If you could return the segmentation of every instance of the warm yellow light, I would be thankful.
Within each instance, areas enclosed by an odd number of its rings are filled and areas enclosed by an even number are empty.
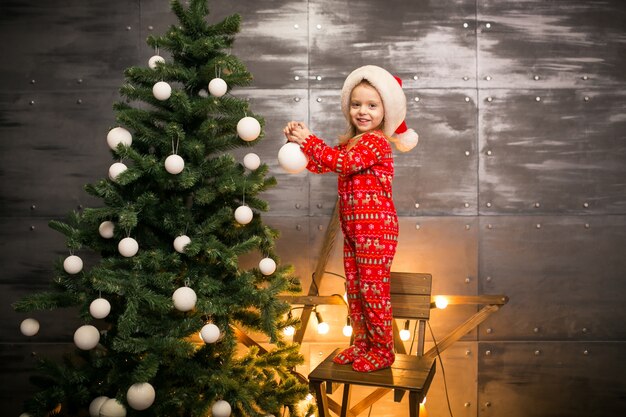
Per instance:
[[[342,332],[345,337],[351,337],[353,330],[351,326],[349,325],[345,325],[343,328]]]
[[[405,329],[402,329],[400,332],[400,339],[403,341],[407,341],[410,339],[411,335],[410,331]]]
[[[322,322],[318,324],[317,328],[317,332],[320,334],[327,334],[329,331],[329,326],[326,322]]]
[[[442,296],[436,296],[435,299],[435,304],[437,308],[441,309],[445,309],[448,305],[448,300],[446,297]]]
[[[293,326],[288,326],[283,329],[283,331],[285,336],[293,336],[295,333],[295,327]]]

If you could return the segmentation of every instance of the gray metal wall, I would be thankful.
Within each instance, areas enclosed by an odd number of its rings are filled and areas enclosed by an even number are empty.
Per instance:
[[[283,174],[275,161],[286,120],[306,119],[314,131],[332,141],[343,128],[337,93],[345,76],[358,65],[381,64],[404,79],[409,106],[408,124],[421,133],[420,145],[408,154],[396,154],[395,200],[402,218],[399,251],[393,269],[432,272],[435,293],[464,295],[504,293],[512,301],[483,325],[442,354],[454,416],[621,416],[626,414],[626,256],[626,71],[626,6],[622,1],[386,0],[260,0],[232,1],[213,1],[211,18],[216,20],[234,11],[242,13],[245,22],[233,53],[242,58],[256,78],[252,88],[235,93],[249,97],[255,112],[266,116],[266,139],[257,151],[279,179],[279,186],[267,194],[272,209],[265,219],[283,232],[279,247],[283,262],[295,264],[306,289],[334,202],[335,177]],[[117,99],[123,68],[145,62],[154,53],[143,42],[148,33],[162,33],[173,20],[165,0],[46,0],[3,0],[0,4],[1,57],[0,70],[0,226],[3,239],[0,243],[0,397],[5,415],[20,415],[20,402],[31,391],[27,381],[36,354],[59,355],[68,348],[76,322],[72,311],[39,314],[42,329],[37,337],[27,340],[17,329],[23,316],[13,313],[9,305],[23,294],[46,288],[53,262],[66,254],[61,237],[46,227],[48,220],[95,203],[82,192],[82,185],[104,176],[111,162],[104,139],[114,120],[110,105]],[[320,355],[348,341],[340,334],[346,311],[332,305],[321,309],[334,329],[325,337],[308,330],[302,350],[308,360],[302,371],[320,361]],[[431,322],[438,339],[477,309],[462,306],[434,312]],[[431,417],[448,413],[440,368],[426,404]],[[385,399],[371,410],[376,416],[406,416],[406,407]],[[322,293],[341,292],[342,281],[327,277]],[[336,250],[328,270],[341,272],[340,252]]]

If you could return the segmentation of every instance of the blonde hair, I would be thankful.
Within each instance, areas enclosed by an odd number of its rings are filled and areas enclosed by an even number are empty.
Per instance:
[[[352,139],[357,138],[363,135],[364,133],[358,134],[355,126],[349,119],[347,129],[345,133],[339,136],[339,144],[341,145],[345,144]],[[353,87],[352,91],[356,88],[360,86],[368,86],[375,89],[378,93],[378,90],[367,79],[363,79],[363,80]],[[393,139],[384,134],[384,125],[385,121],[383,117],[381,124],[374,130],[380,130],[386,138],[388,140],[393,143]],[[384,105],[381,98],[381,102],[384,109]]]

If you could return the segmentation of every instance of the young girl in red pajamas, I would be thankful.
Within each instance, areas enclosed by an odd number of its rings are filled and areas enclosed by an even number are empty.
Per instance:
[[[341,138],[338,146],[331,148],[309,131],[303,122],[289,122],[284,131],[287,139],[298,144],[309,159],[308,169],[313,173],[338,172],[338,191],[341,225],[344,237],[344,264],[349,313],[354,335],[354,345],[339,353],[333,360],[340,364],[352,364],[354,371],[369,372],[389,367],[395,360],[392,325],[392,310],[390,300],[390,270],[396,248],[398,232],[398,221],[392,197],[393,157],[389,141],[394,142],[399,150],[408,151],[417,144],[417,134],[404,123],[406,111],[406,99],[399,80],[382,68],[370,65],[356,69],[347,77],[342,89],[342,110],[349,124],[349,132]]]

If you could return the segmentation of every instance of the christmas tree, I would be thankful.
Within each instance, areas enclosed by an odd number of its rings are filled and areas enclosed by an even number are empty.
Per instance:
[[[161,36],[150,36],[146,43],[156,50],[168,50],[169,57],[152,56],[147,67],[131,67],[125,71],[126,82],[119,90],[124,100],[114,104],[117,125],[106,135],[114,160],[107,178],[86,186],[86,192],[102,200],[102,206],[72,213],[66,221],[51,221],[50,226],[65,235],[70,255],[56,264],[52,290],[27,296],[13,306],[23,312],[76,306],[84,323],[74,334],[75,352],[63,361],[42,360],[34,382],[41,388],[25,406],[31,416],[59,415],[188,417],[229,416],[299,415],[298,404],[307,395],[307,386],[293,370],[303,360],[296,345],[281,340],[281,330],[295,322],[284,318],[290,307],[276,295],[301,290],[291,268],[280,265],[273,246],[278,233],[263,223],[260,214],[269,207],[258,195],[276,182],[255,154],[250,153],[240,162],[229,152],[235,148],[253,146],[260,140],[263,120],[250,112],[248,101],[227,93],[233,88],[250,84],[252,77],[240,60],[228,52],[240,27],[240,15],[233,15],[216,24],[209,24],[206,0],[190,0],[188,7],[175,0],[170,5],[179,22]],[[253,346],[242,350],[237,338],[244,331],[265,333],[273,347],[268,350]],[[258,256],[259,268],[244,269],[240,264],[241,255]],[[21,329],[26,334],[36,333],[37,323],[26,320]],[[83,265],[82,253],[97,253],[92,265]]]

